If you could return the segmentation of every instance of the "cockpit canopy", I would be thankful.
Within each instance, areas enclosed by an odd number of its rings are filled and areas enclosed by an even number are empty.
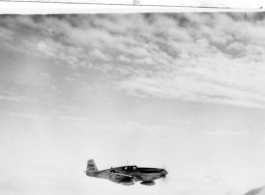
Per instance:
[[[137,168],[137,166],[126,166],[122,169],[126,171],[131,170],[136,170]]]

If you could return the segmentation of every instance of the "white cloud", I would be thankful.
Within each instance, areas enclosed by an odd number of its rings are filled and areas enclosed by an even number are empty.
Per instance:
[[[145,57],[147,58],[138,59],[134,62],[142,64],[152,65],[156,64],[152,58],[150,57]]]
[[[235,137],[233,136],[238,137],[238,136],[240,137],[249,136],[250,134],[250,133],[245,131],[241,131],[235,130],[237,131],[220,130],[214,130],[212,131],[206,131],[200,132],[203,134],[213,136],[227,136],[232,137],[230,136]]]
[[[15,101],[19,101],[22,99],[20,98],[19,98],[7,96],[0,95],[0,100],[4,100]]]
[[[5,100],[16,101],[27,100],[31,100],[35,101],[35,99],[30,98],[23,96],[17,95],[8,91],[0,90],[0,94],[1,93],[6,95],[0,95],[0,99]]]
[[[47,56],[56,57],[56,54],[54,50],[54,48],[52,45],[51,47],[46,43],[42,41],[37,44],[37,49],[42,52],[46,54]]]
[[[87,118],[76,118],[64,116],[60,117],[58,117],[59,119],[73,121],[78,121],[89,122],[91,121]]]
[[[58,64],[64,64],[69,65],[73,68],[75,69],[80,66],[82,66],[81,61],[81,60],[86,61],[88,61],[88,56],[83,49],[84,48],[67,45],[65,45],[61,42],[53,41],[52,39],[48,38],[45,40],[43,40],[37,43],[36,50],[38,51],[36,55],[44,56],[53,60]]]
[[[122,55],[121,54],[118,58],[118,60],[125,62],[131,62],[131,59],[128,58]]]
[[[37,120],[41,120],[48,121],[52,120],[49,118],[40,116],[35,114],[25,113],[13,113],[9,115],[11,116],[20,117],[28,119]]]
[[[98,49],[94,49],[90,54],[93,56],[97,57],[103,60],[108,60],[109,58]]]
[[[3,41],[11,41],[14,35],[14,33],[10,30],[6,29],[2,27],[0,27],[0,39]]]
[[[225,13],[181,13],[177,14],[149,14],[111,15],[111,17],[102,17],[87,15],[75,17],[66,16],[59,19],[55,17],[42,17],[42,23],[37,23],[29,16],[11,17],[5,22],[10,24],[7,29],[1,27],[2,34],[17,35],[28,38],[30,44],[26,45],[39,52],[38,54],[51,58],[59,64],[69,65],[73,68],[85,67],[103,72],[110,83],[115,85],[116,89],[124,89],[128,94],[147,97],[166,98],[172,98],[187,101],[195,101],[211,103],[229,104],[233,105],[264,108],[265,104],[264,76],[265,72],[264,63],[265,43],[263,19],[257,20],[256,14],[249,14],[248,19],[253,22],[245,23],[242,13],[229,14]],[[27,26],[30,36],[17,30],[21,24]],[[32,32],[42,32],[42,39],[36,43],[35,39],[39,40],[39,35]],[[17,48],[26,49],[14,42]],[[126,62],[126,67],[121,63]],[[114,64],[112,59],[116,59]],[[107,70],[116,70],[111,72]]]
[[[42,75],[47,78],[50,78],[52,76],[50,74],[44,73]]]
[[[66,77],[65,79],[70,82],[74,81],[75,79],[74,78]]]

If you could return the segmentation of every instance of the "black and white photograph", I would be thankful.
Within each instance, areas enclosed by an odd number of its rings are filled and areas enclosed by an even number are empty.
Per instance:
[[[27,15],[23,14],[0,14],[0,187],[0,193],[7,195],[123,195],[265,195],[265,32],[265,12],[211,12],[132,13],[40,14]]]

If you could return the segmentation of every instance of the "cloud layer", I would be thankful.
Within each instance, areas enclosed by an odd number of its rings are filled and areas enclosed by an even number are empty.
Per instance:
[[[167,98],[188,101],[225,104],[251,107],[264,108],[265,100],[264,76],[265,72],[264,61],[265,36],[264,13],[247,13],[246,21],[244,13],[181,13],[177,14],[139,14],[117,15],[68,15],[46,16],[0,16],[0,37],[3,47],[29,53],[36,56],[53,60],[59,66],[66,66],[100,75],[99,78],[117,90],[125,90],[129,95],[151,98]]]

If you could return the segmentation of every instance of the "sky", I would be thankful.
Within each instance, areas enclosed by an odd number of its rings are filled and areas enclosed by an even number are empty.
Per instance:
[[[252,189],[264,186],[265,117],[265,54],[265,16],[264,12],[254,13],[178,13],[49,15],[0,15],[0,22],[0,143],[0,192],[7,195],[20,194],[46,195],[71,194],[136,194],[225,195],[243,195]],[[109,181],[87,177],[84,173],[88,159],[94,159],[98,169],[102,170],[127,164],[148,167],[165,168],[169,173],[165,179],[157,180],[156,185],[151,187],[142,186],[138,183],[129,187],[116,184]]]

